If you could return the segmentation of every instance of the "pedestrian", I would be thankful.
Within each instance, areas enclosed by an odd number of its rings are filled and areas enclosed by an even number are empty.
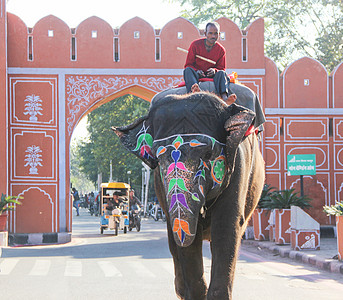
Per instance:
[[[131,189],[129,193],[129,209],[131,210],[134,208],[131,208],[137,206],[137,209],[140,209],[142,205],[139,199],[135,196],[135,192],[134,189]]]
[[[99,192],[95,198],[94,202],[95,208],[95,216],[98,216],[100,210],[99,205],[100,207],[100,194]]]
[[[79,215],[79,208],[80,198],[77,190],[75,189],[77,188],[72,188],[73,203],[73,207],[76,209],[77,215],[78,217]]]
[[[93,192],[91,192],[90,194],[89,192],[88,202],[89,200],[90,209],[93,210],[93,213],[96,214],[96,210],[95,197]]]
[[[229,88],[228,90],[229,81],[225,71],[226,65],[226,49],[217,41],[220,34],[220,25],[216,22],[209,22],[205,28],[205,38],[198,39],[192,42],[189,48],[183,74],[186,87],[188,93],[193,92],[200,92],[199,79],[204,78],[213,78],[213,80],[217,94],[229,105],[233,103],[237,98],[235,94],[229,95]],[[205,58],[206,60],[199,58],[199,56]],[[213,63],[207,61],[209,60],[215,62]]]

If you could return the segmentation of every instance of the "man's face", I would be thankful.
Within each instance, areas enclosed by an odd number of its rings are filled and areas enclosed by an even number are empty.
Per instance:
[[[129,191],[131,192],[129,193],[130,197],[133,197],[134,193],[133,191]]]
[[[214,45],[217,40],[218,40],[219,34],[218,28],[215,26],[212,25],[208,26],[205,33],[206,39],[207,44],[212,45]]]

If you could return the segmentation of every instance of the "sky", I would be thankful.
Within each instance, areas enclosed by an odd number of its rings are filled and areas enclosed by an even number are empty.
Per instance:
[[[167,23],[180,15],[181,8],[179,3],[172,3],[171,0],[8,0],[7,5],[7,11],[19,16],[25,23],[29,27],[33,27],[37,21],[46,16],[51,14],[63,20],[69,27],[74,28],[84,20],[92,16],[97,16],[108,22],[114,28],[119,27],[128,20],[137,16],[143,19],[152,25],[156,29],[160,29]]]

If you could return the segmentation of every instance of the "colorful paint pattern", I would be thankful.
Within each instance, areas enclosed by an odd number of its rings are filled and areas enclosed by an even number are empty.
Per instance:
[[[152,136],[148,133],[149,126],[147,127],[145,126],[145,122],[143,122],[143,126],[137,134],[137,141],[135,149],[132,151],[139,151],[140,156],[146,159],[154,158],[151,151],[151,148],[153,144],[153,140]]]
[[[190,135],[179,135],[163,140],[170,140],[171,142],[164,146],[159,146],[156,152],[156,157],[158,158],[162,155],[167,153],[168,148],[173,148],[170,152],[171,162],[166,168],[165,178],[162,178],[164,182],[167,182],[167,199],[170,199],[169,210],[170,214],[176,214],[177,216],[174,220],[173,231],[178,237],[182,245],[187,235],[190,236],[194,235],[189,231],[189,223],[181,217],[187,212],[193,214],[187,199],[192,199],[193,201],[200,202],[199,194],[190,192],[187,187],[187,181],[190,177],[194,180],[199,177],[205,182],[206,180],[206,172],[212,177],[214,186],[222,183],[225,173],[225,167],[226,163],[223,150],[224,144],[220,143],[213,138],[203,135],[195,134],[192,136],[199,137],[199,138],[190,137]],[[194,177],[185,176],[185,173],[193,173],[186,168],[186,163],[181,160],[183,152],[189,151],[188,147],[192,148],[202,146],[207,146],[207,143],[200,142],[199,139],[203,140],[203,139],[209,138],[213,149],[215,145],[220,147],[220,155],[213,160],[205,161],[201,160],[199,168]],[[199,182],[199,189],[202,197],[204,197],[204,186]]]

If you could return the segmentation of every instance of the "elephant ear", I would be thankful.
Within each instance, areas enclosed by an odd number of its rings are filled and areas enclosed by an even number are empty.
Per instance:
[[[233,171],[237,149],[239,145],[242,141],[249,127],[252,125],[256,115],[254,112],[244,107],[234,104],[229,107],[230,111],[229,112],[230,116],[225,123],[224,127],[227,133],[226,142],[226,155],[228,167],[229,171]]]
[[[151,125],[148,116],[145,116],[138,119],[130,125],[122,127],[112,127],[112,129],[120,139],[120,140],[124,147],[134,154],[139,158],[146,164],[153,169],[157,167],[158,162],[157,158],[153,156],[151,150],[153,143],[153,138],[152,134]]]

